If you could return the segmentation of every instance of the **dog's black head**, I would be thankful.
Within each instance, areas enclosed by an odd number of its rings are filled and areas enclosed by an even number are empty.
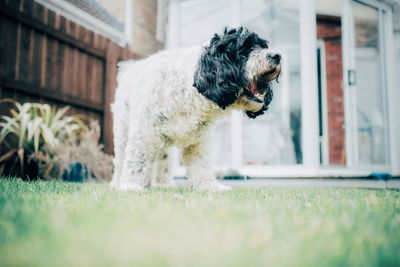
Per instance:
[[[235,29],[225,28],[223,35],[215,34],[201,56],[196,70],[194,74],[194,82],[193,86],[204,96],[214,102],[223,109],[235,103],[240,107],[246,110],[246,114],[252,119],[262,114],[267,110],[272,98],[271,82],[278,77],[281,69],[280,60],[280,55],[268,49],[268,42],[260,37],[255,33],[249,31],[242,27]]]

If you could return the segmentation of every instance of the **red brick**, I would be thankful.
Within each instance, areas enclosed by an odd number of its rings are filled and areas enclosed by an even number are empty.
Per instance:
[[[344,97],[342,87],[343,76],[342,69],[342,53],[340,20],[337,17],[330,20],[319,18],[317,20],[317,38],[324,40],[325,48],[325,53],[327,92],[328,115],[329,149],[329,162],[332,164],[343,164],[345,149],[345,134],[343,126],[344,120],[344,108],[343,103]]]

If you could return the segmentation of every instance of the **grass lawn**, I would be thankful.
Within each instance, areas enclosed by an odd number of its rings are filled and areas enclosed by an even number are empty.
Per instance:
[[[186,188],[152,190],[142,193],[123,193],[110,191],[106,184],[79,184],[56,182],[26,182],[2,179],[0,183],[0,266],[204,266],[400,266],[400,191],[273,188],[240,188],[224,194],[195,193]]]

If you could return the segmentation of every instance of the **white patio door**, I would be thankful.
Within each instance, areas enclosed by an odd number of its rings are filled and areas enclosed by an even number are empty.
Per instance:
[[[385,39],[385,17],[387,12],[386,7],[377,2],[368,0],[364,1],[345,0],[343,15],[344,25],[343,29],[344,75],[346,110],[346,142],[348,164],[354,166],[362,166],[379,165],[384,166],[389,164],[389,143],[387,101],[386,68],[384,37]]]

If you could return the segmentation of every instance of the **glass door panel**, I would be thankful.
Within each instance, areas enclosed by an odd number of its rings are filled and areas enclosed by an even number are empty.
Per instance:
[[[382,33],[380,19],[383,12],[378,9],[356,1],[352,1],[351,6],[353,18],[354,36],[354,61],[355,71],[348,74],[352,75],[350,82],[353,82],[355,86],[355,110],[353,110],[356,121],[355,134],[355,145],[356,151],[355,156],[356,164],[361,165],[378,164],[382,165],[388,162],[387,140],[388,136],[387,129],[387,117],[385,100],[386,96],[386,91],[383,74],[384,56],[381,44]]]
[[[241,0],[240,17],[242,25],[255,32],[270,42],[272,48],[282,54],[283,70],[279,79],[279,83],[273,83],[274,97],[268,112],[254,120],[243,114],[242,141],[242,166],[260,166],[281,165],[302,164],[301,135],[302,131],[301,124],[301,110],[302,106],[301,97],[302,93],[300,71],[300,42],[299,1],[281,0]]]

